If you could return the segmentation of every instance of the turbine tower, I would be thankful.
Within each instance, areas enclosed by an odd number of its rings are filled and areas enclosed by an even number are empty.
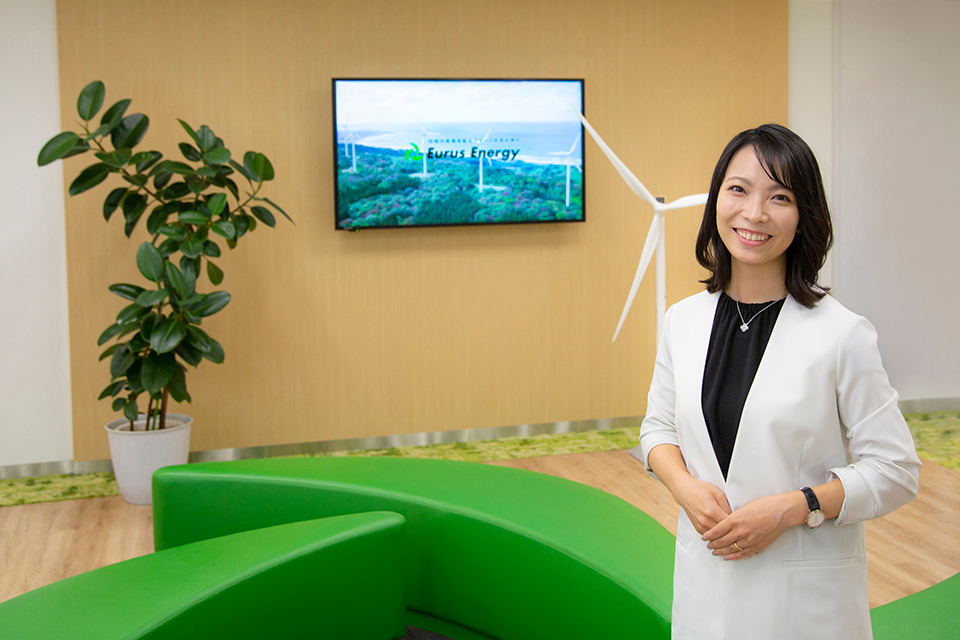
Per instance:
[[[478,188],[482,195],[483,189],[492,189],[496,191],[501,191],[507,188],[505,186],[485,185],[483,181],[483,164],[485,159],[492,168],[492,160],[484,154],[478,155],[479,176]],[[483,145],[493,128],[487,130],[487,132],[483,138],[477,141],[478,150],[483,149]]]
[[[635,193],[654,207],[654,217],[645,240],[637,270],[627,299],[612,341],[617,339],[634,300],[643,277],[655,251],[657,255],[656,272],[656,280],[657,342],[661,338],[666,307],[665,272],[665,240],[664,227],[665,213],[672,210],[705,205],[708,195],[704,193],[685,196],[666,204],[655,198],[643,184],[616,155],[579,111],[574,108],[584,126],[630,188]]]
[[[344,133],[344,155],[349,158],[352,154],[352,165],[350,169],[345,169],[344,173],[357,173],[357,162],[355,144],[357,135],[348,129]]]
[[[427,155],[426,151],[427,135],[441,135],[436,132],[428,132],[421,123],[420,126],[422,133],[421,143],[419,151],[422,156],[423,169],[421,173],[410,174],[414,177],[425,178],[433,174],[427,172]]]
[[[570,207],[570,184],[571,166],[572,166],[582,173],[582,170],[579,162],[573,163],[571,162],[571,158],[574,151],[581,138],[582,132],[578,132],[577,136],[569,151],[549,152],[548,155],[561,155],[565,156],[566,172],[566,199],[565,206]]]

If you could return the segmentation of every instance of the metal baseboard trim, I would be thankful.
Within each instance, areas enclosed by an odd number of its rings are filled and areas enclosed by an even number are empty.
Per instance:
[[[899,405],[901,412],[905,414],[956,411],[960,411],[960,398],[924,398],[920,399],[900,400]]]
[[[53,475],[61,475],[78,473],[76,469],[77,462],[71,460],[69,461],[56,461],[13,465],[9,465],[0,467],[0,480],[2,480]],[[107,462],[109,467],[109,459]]]
[[[223,461],[327,453],[339,451],[379,449],[488,440],[509,437],[528,437],[545,434],[558,434],[619,428],[638,428],[642,420],[642,416],[541,423],[447,431],[441,431],[374,437],[225,449],[190,452],[189,462]],[[113,471],[110,459],[84,461],[62,461],[4,466],[0,468],[0,480],[48,475],[79,474]]]
[[[251,459],[321,453],[351,450],[363,450],[487,440],[508,437],[527,437],[544,434],[558,434],[583,431],[619,428],[639,427],[644,416],[630,416],[617,418],[554,422],[448,431],[438,431],[375,437],[226,449],[191,452],[189,462],[200,462]],[[60,461],[0,466],[0,480],[51,475],[78,474],[113,471],[110,459],[85,461]],[[904,414],[931,412],[960,411],[960,397],[952,398],[926,398],[901,400],[899,405]],[[630,453],[639,458],[639,448]]]

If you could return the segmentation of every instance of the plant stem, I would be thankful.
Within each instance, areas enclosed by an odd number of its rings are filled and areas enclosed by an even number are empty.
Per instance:
[[[160,424],[159,429],[164,429],[167,409],[167,405],[169,394],[168,388],[164,388],[160,410]]]
[[[238,198],[238,205],[232,212],[228,210],[228,214],[233,213],[242,209],[248,204],[255,199],[256,195],[262,187],[262,183],[258,183],[253,193],[248,195],[247,200],[240,204]]]
[[[160,198],[154,193],[149,190],[145,185],[137,189],[142,190],[156,201],[162,204],[166,204],[166,202]],[[103,136],[99,138],[93,137],[88,139],[93,141],[102,153],[108,153],[105,147],[101,144],[100,140]],[[130,172],[124,166],[119,168],[119,171],[124,175],[131,176]],[[89,135],[90,133],[89,129],[86,125],[89,123],[85,123],[83,126],[84,131]]]
[[[154,399],[151,395],[148,402],[147,413],[146,412],[147,417],[146,426],[145,430],[151,430]]]

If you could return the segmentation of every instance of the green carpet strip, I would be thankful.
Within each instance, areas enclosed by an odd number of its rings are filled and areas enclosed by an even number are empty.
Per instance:
[[[312,457],[332,456],[393,457],[440,459],[481,462],[591,452],[630,449],[637,444],[639,429],[634,428],[541,435],[528,437],[510,437],[492,440],[368,450],[359,450],[312,454]],[[0,507],[5,506],[118,495],[118,489],[112,473],[70,474],[6,480],[0,481]],[[906,416],[920,457],[960,472],[960,412],[910,414]]]

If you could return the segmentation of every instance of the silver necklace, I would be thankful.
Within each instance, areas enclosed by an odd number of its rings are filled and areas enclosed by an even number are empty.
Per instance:
[[[740,328],[741,332],[746,332],[749,328],[749,324],[758,316],[764,311],[772,306],[779,301],[775,301],[770,303],[751,317],[749,321],[745,321],[742,314],[739,304],[739,301],[735,301],[740,319],[742,323],[739,328]]]

